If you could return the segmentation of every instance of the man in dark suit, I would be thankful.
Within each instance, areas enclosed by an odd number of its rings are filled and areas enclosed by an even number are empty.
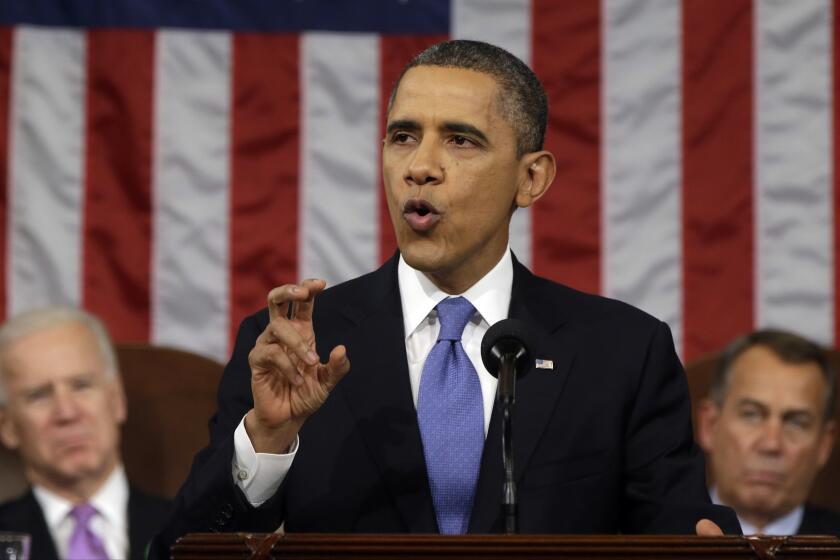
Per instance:
[[[701,403],[698,416],[699,441],[709,457],[714,486],[711,491],[714,501],[734,507],[745,534],[828,534],[840,537],[840,514],[805,503],[814,480],[829,458],[836,436],[837,425],[834,420],[836,377],[821,347],[793,333],[768,329],[754,332],[735,340],[723,351],[708,398]]]
[[[542,362],[518,383],[514,430],[520,531],[544,533],[693,532],[701,518],[713,518],[729,530],[739,531],[732,512],[712,506],[705,492],[702,455],[692,442],[687,386],[666,325],[627,305],[577,292],[532,275],[513,258],[508,246],[508,226],[514,210],[530,206],[546,192],[555,175],[555,156],[542,149],[548,109],[541,84],[527,66],[501,48],[470,41],[449,41],[424,50],[404,71],[390,100],[382,155],[385,190],[400,252],[377,271],[327,290],[320,279],[272,289],[267,308],[244,321],[220,387],[219,411],[212,421],[210,446],[199,454],[176,502],[176,511],[159,540],[161,554],[179,536],[191,531],[273,530],[283,521],[287,531],[431,532],[497,532],[503,530],[500,514],[502,475],[499,411],[494,407],[495,380],[482,366],[478,346],[490,325],[509,316],[529,322],[539,333],[534,355]]]
[[[32,536],[31,557],[40,560],[142,559],[149,541],[170,511],[170,502],[129,487],[120,459],[119,431],[126,414],[126,402],[112,345],[101,321],[79,309],[58,307],[35,310],[10,318],[0,329],[0,438],[5,446],[20,452],[26,477],[32,486],[23,496],[0,505],[0,531],[25,532]]]

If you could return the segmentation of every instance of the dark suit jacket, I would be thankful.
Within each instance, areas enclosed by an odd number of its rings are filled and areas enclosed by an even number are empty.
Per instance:
[[[806,504],[802,522],[796,534],[805,535],[832,535],[840,538],[840,513],[830,510]]]
[[[58,560],[57,552],[41,508],[32,491],[29,490],[19,498],[5,502],[0,507],[0,531],[8,531],[28,533],[32,536],[30,556],[34,560]],[[129,560],[141,560],[145,558],[146,545],[160,528],[171,507],[171,502],[143,492],[133,487],[130,490],[128,507],[129,543]]]
[[[542,333],[534,355],[554,362],[554,370],[533,369],[518,384],[513,427],[520,530],[526,533],[693,533],[696,521],[703,517],[713,518],[728,532],[741,532],[732,510],[711,505],[705,487],[704,461],[693,441],[687,383],[667,325],[625,304],[576,291],[535,276],[516,261],[509,316],[526,321]],[[346,344],[352,368],[321,408],[303,425],[297,457],[277,495],[257,509],[250,507],[232,481],[233,431],[252,404],[247,356],[269,319],[266,309],[246,319],[241,326],[233,354],[219,387],[219,410],[210,422],[211,445],[196,456],[191,473],[176,499],[175,511],[159,541],[161,553],[179,536],[194,531],[272,531],[284,520],[286,531],[351,532],[437,532],[437,528],[409,380],[395,257],[377,271],[331,288],[316,297],[313,320],[322,361],[337,344]],[[494,409],[485,446],[470,525],[470,532],[502,532],[500,512],[502,478],[500,414]]]

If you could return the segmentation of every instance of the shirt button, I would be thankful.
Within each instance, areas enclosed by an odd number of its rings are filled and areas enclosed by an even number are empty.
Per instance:
[[[244,481],[248,479],[249,475],[248,471],[240,469],[237,474],[237,478],[241,481]]]

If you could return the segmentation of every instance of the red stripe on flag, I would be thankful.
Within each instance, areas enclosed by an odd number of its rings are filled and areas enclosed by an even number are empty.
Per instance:
[[[13,30],[9,27],[0,27],[0,320],[6,317],[6,303],[7,299],[6,290],[7,234],[7,211],[9,166],[8,162],[9,152],[9,115],[11,95],[10,85],[12,69],[12,46]]]
[[[429,46],[449,38],[443,35],[385,35],[380,38],[380,104],[381,104],[379,129],[384,137],[384,131],[387,118],[387,105],[392,89],[405,65],[417,54]],[[391,257],[397,248],[396,239],[387,206],[381,174],[381,150],[378,150],[379,160],[378,170],[380,230],[379,243],[379,249],[380,261],[384,261]]]
[[[298,35],[282,34],[243,34],[234,35],[233,48],[230,229],[230,308],[231,342],[242,319],[265,305],[268,291],[276,286],[297,281],[298,269],[300,109],[299,40]]]
[[[580,289],[592,292],[600,291],[601,212],[600,199],[600,163],[601,117],[600,111],[601,59],[600,3],[589,0],[576,0],[562,3],[551,0],[534,0],[532,16],[532,66],[545,87],[550,107],[546,146],[557,157],[557,176],[551,189],[533,207],[532,218],[533,238],[532,261],[535,272]]]
[[[154,33],[149,31],[100,31],[88,31],[87,64],[86,155],[83,263],[83,305],[102,318],[117,341],[148,340],[150,331],[151,180],[151,151],[154,69]]]
[[[736,336],[753,329],[753,178],[753,8],[751,0],[683,0],[683,254],[684,358],[688,360],[719,349]]]

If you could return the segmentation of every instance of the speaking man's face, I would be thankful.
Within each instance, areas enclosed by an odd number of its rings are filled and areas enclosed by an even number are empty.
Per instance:
[[[774,352],[763,346],[755,346],[742,353],[733,364],[729,387],[721,409],[707,402],[701,410],[701,443],[709,456],[715,485],[721,500],[747,519],[753,518],[771,520],[786,514],[805,501],[816,474],[829,458],[833,441],[833,424],[823,422],[826,383],[817,363],[789,364],[780,360]]]
[[[388,206],[400,251],[409,265],[426,273],[441,287],[451,292],[463,291],[484,275],[502,256],[508,241],[508,228],[512,210],[516,205],[525,206],[531,203],[521,192],[528,177],[526,157],[517,157],[515,130],[502,115],[499,106],[499,90],[496,80],[489,75],[465,69],[420,66],[411,69],[403,76],[388,118],[383,149],[383,175]]]
[[[124,421],[126,413],[124,394],[118,378],[107,374],[94,334],[83,324],[69,323],[21,337],[8,346],[4,361],[4,378],[7,400],[0,427],[0,435],[7,446],[20,451],[29,481],[54,489],[86,482],[95,483],[104,481],[119,461],[119,425]]]

